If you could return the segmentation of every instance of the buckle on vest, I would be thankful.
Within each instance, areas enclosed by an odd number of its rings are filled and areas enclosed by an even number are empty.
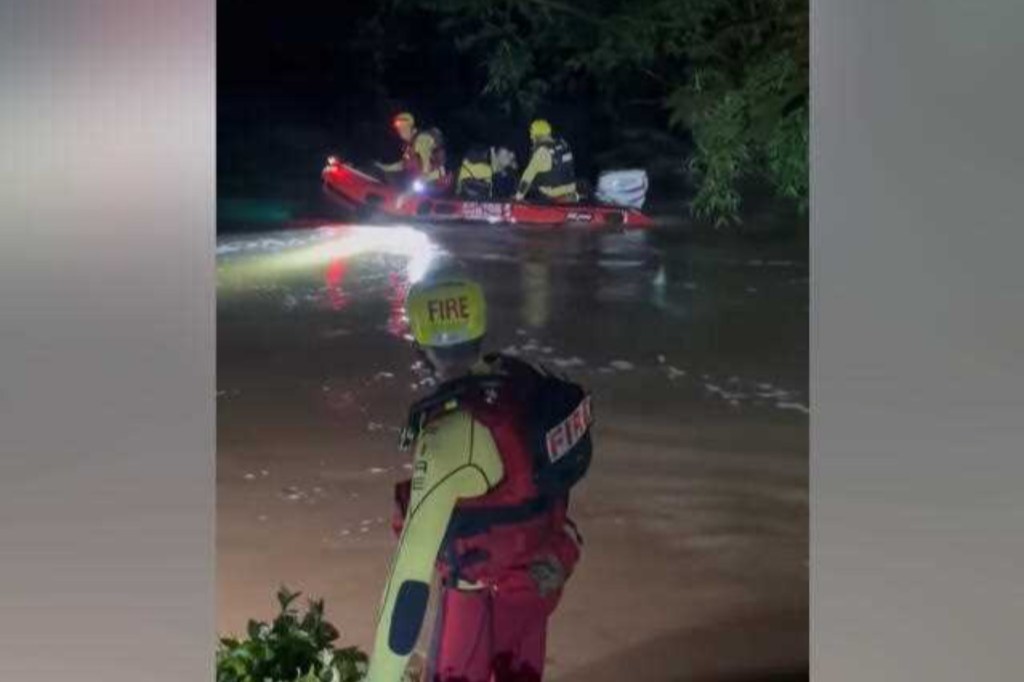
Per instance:
[[[417,429],[413,428],[410,426],[405,426],[400,433],[399,446],[399,451],[408,451],[415,441],[417,433]]]
[[[460,578],[456,582],[455,589],[462,592],[477,592],[487,590],[489,586],[485,583],[480,581],[473,582]]]

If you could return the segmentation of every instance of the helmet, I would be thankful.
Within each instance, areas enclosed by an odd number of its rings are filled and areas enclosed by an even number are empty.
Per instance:
[[[535,140],[541,137],[547,137],[552,135],[552,129],[550,123],[544,119],[535,119],[530,126],[529,133],[531,140]]]
[[[486,331],[486,305],[482,289],[478,283],[460,274],[452,273],[429,277],[411,287],[406,302],[406,309],[413,337],[420,346],[431,348],[445,348],[481,339]]]
[[[517,170],[518,166],[515,152],[505,147],[498,147],[493,149],[492,164],[497,171],[504,171],[508,169]]]
[[[410,128],[415,126],[415,120],[412,114],[408,112],[401,112],[394,117],[392,121],[392,125],[397,128],[401,125],[408,125]]]

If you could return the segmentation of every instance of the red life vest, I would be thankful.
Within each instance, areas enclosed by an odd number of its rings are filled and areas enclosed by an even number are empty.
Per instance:
[[[489,429],[502,460],[505,475],[497,485],[481,497],[462,500],[456,505],[439,558],[439,567],[445,577],[487,582],[517,568],[525,568],[533,559],[566,541],[568,491],[555,494],[545,493],[538,485],[535,447],[531,442],[529,401],[532,380],[521,363],[493,356],[487,359],[496,373],[459,380],[460,387],[443,386],[432,396],[413,408],[410,424],[423,425],[453,410],[468,410],[476,421]]]
[[[434,146],[431,152],[430,161],[431,169],[440,169],[443,177],[446,173],[445,165],[446,159],[443,137],[438,129],[432,128],[422,132],[416,132],[411,140],[403,146],[402,161],[405,173],[409,179],[414,179],[422,175],[424,171],[421,160],[415,149],[416,140],[421,136],[426,135],[434,140]]]

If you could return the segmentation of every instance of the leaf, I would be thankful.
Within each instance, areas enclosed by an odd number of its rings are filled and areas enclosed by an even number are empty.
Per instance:
[[[692,118],[692,111],[693,101],[687,88],[683,87],[678,87],[669,94],[665,101],[665,106],[669,111],[669,127],[677,128],[687,126]]]
[[[250,639],[259,639],[264,635],[262,634],[266,624],[255,620],[250,619],[247,624],[246,630],[247,634]]]
[[[277,592],[277,598],[281,611],[284,612],[288,610],[293,602],[301,595],[301,592],[290,592],[286,587],[282,585]]]
[[[297,674],[293,681],[294,682],[320,682],[319,678],[315,675],[312,666],[304,675],[300,670]]]
[[[221,647],[228,649],[233,649],[238,647],[239,643],[237,639],[226,637],[219,639],[219,643]]]

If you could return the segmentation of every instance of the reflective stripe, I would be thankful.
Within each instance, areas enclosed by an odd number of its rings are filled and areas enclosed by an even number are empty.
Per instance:
[[[576,183],[571,183],[554,187],[539,186],[538,189],[543,195],[553,198],[560,198],[571,194],[575,194],[577,190]]]

